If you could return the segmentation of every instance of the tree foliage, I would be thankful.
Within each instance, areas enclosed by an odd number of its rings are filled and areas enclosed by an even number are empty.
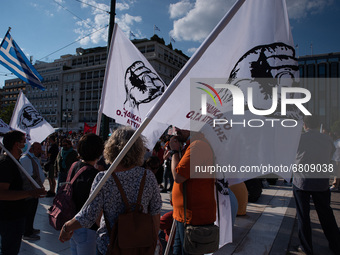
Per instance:
[[[158,35],[154,34],[150,39],[151,41],[155,41],[160,43],[164,45],[165,45],[165,43],[164,39],[159,37]]]
[[[3,105],[1,108],[0,117],[5,123],[9,124],[15,105],[16,104],[12,104],[8,105]]]
[[[331,127],[331,131],[334,133],[340,134],[340,120],[338,120],[334,122]]]

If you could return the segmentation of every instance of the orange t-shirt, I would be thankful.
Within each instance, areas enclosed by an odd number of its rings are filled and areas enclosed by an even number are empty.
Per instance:
[[[209,166],[213,165],[213,153],[208,143],[201,140],[196,140],[191,142],[176,168],[176,172],[180,175],[186,178],[187,194],[187,224],[196,225],[212,224],[216,219],[216,203],[214,193],[214,185],[215,181],[213,177],[209,178],[200,178],[190,179],[190,165],[193,172],[196,166]],[[172,194],[173,209],[173,218],[180,222],[184,222],[183,190],[183,183],[179,184],[174,182]]]

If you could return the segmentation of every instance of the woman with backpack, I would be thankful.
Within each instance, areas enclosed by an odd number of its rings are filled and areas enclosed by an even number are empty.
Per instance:
[[[69,240],[75,230],[83,227],[87,228],[92,226],[103,211],[99,228],[97,231],[97,255],[112,253],[119,254],[125,249],[132,251],[138,250],[138,254],[153,254],[157,243],[157,236],[159,228],[160,213],[162,202],[157,181],[153,173],[149,170],[140,167],[143,163],[145,148],[145,143],[143,138],[139,137],[129,150],[92,202],[78,213],[73,219],[65,223],[60,233],[59,240],[62,242]],[[114,131],[105,145],[104,154],[105,159],[111,164],[126,144],[135,131],[129,127],[123,127]],[[96,177],[92,185],[91,192],[105,175],[101,171]]]
[[[72,185],[72,199],[75,204],[76,212],[79,212],[88,198],[90,193],[92,183],[99,171],[95,167],[96,162],[102,155],[104,147],[104,142],[100,137],[92,133],[84,135],[80,139],[77,147],[77,151],[80,157],[80,160],[72,165],[71,169],[69,170],[72,178],[76,175],[78,171],[82,171]],[[96,253],[96,232],[98,228],[97,224],[95,222],[87,228],[80,228],[74,231],[70,241],[70,246],[72,255],[92,255]]]

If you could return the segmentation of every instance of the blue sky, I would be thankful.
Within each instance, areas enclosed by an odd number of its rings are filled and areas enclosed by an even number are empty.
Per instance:
[[[0,11],[0,40],[4,37],[8,27],[12,27],[11,35],[27,56],[33,56],[34,61],[38,60],[50,62],[66,54],[74,54],[77,47],[89,48],[107,45],[107,28],[102,29],[95,33],[93,32],[108,25],[109,15],[104,11],[109,11],[110,0],[14,0],[3,2]],[[191,56],[198,47],[236,0],[117,0],[116,7],[116,22],[128,35],[130,30],[137,38],[150,38],[153,34],[155,24],[160,30],[155,33],[164,38],[167,45],[170,40],[170,36],[175,39],[174,47]],[[301,56],[311,54],[311,43],[314,54],[334,52],[340,52],[340,35],[339,31],[340,19],[340,1],[332,0],[287,0],[288,12],[295,44],[299,45],[297,54]],[[16,78],[6,69],[0,66],[0,87],[4,86],[4,79]],[[92,33],[92,35],[75,43],[74,42]],[[90,7],[95,6],[100,9]]]

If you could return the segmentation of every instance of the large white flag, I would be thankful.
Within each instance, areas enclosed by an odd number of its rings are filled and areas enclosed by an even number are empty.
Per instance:
[[[158,122],[170,124],[193,131],[202,131],[210,142],[216,157],[215,168],[209,169],[223,172],[217,175],[219,184],[219,198],[220,210],[229,214],[227,206],[229,202],[228,197],[220,195],[224,193],[227,179],[229,183],[234,183],[268,173],[270,170],[286,178],[290,177],[291,167],[294,162],[301,130],[300,113],[293,107],[287,108],[287,113],[283,115],[280,108],[282,87],[290,87],[298,81],[298,69],[293,40],[291,33],[285,0],[241,0],[236,2],[228,14],[224,17],[197,51],[171,83],[164,96],[167,100],[160,99],[155,107],[161,107],[156,114],[152,111],[146,116],[153,119],[147,129],[153,129],[152,122]],[[231,227],[226,221],[222,228],[227,231],[221,234],[221,245],[231,241]],[[221,78],[225,80],[221,84],[231,84],[228,89],[215,87],[215,82],[211,81],[216,78]],[[261,111],[271,109],[267,116],[259,115],[256,110]],[[191,166],[191,174],[201,170],[198,166]],[[252,97],[247,98],[248,88],[252,88]],[[287,98],[295,97],[295,93],[288,93]],[[202,100],[200,96],[205,94],[209,95]],[[275,103],[279,106],[272,108],[271,105]]]
[[[102,113],[114,119],[118,123],[130,126],[137,129],[143,121],[146,115],[158,98],[166,90],[166,85],[145,57],[128,38],[119,27],[115,23],[106,70],[99,111],[99,115]],[[101,123],[97,123],[98,128]]]
[[[216,156],[216,164],[235,166],[238,171],[241,166],[257,166],[282,164],[287,166],[294,161],[301,129],[301,124],[299,115],[293,107],[287,107],[287,114],[281,115],[280,102],[281,88],[290,86],[298,81],[298,69],[296,56],[287,13],[285,0],[241,0],[236,3],[231,10],[221,21],[193,56],[169,85],[169,90],[174,90],[161,107],[151,121],[170,124],[193,131],[203,131],[210,140]],[[214,83],[207,83],[216,78],[224,79],[224,84],[231,84],[235,87],[234,99],[230,89],[222,89],[214,87]],[[249,111],[252,105],[259,110],[269,109],[274,101],[278,101],[277,108],[267,116],[252,114],[256,110]],[[243,93],[245,98],[241,105],[244,109],[244,114],[238,115],[233,114],[233,100],[235,108],[240,106],[240,97]],[[201,95],[209,93],[211,97],[207,96],[207,113],[203,115]],[[247,102],[248,87],[252,88],[252,102]],[[220,126],[216,121],[214,126],[213,119],[227,119],[228,123],[222,121]],[[247,173],[247,178],[256,176],[260,173]],[[276,87],[277,91],[272,92],[272,88]],[[234,177],[231,173],[225,177]],[[146,129],[153,128],[150,124]],[[287,97],[294,96],[292,92]],[[273,96],[277,94],[278,100]],[[284,175],[283,171],[277,173]]]
[[[10,127],[17,130],[24,132],[28,141],[32,144],[34,142],[41,142],[46,139],[47,136],[54,132],[54,128],[47,122],[33,106],[25,96],[21,90],[15,106],[10,123]]]

